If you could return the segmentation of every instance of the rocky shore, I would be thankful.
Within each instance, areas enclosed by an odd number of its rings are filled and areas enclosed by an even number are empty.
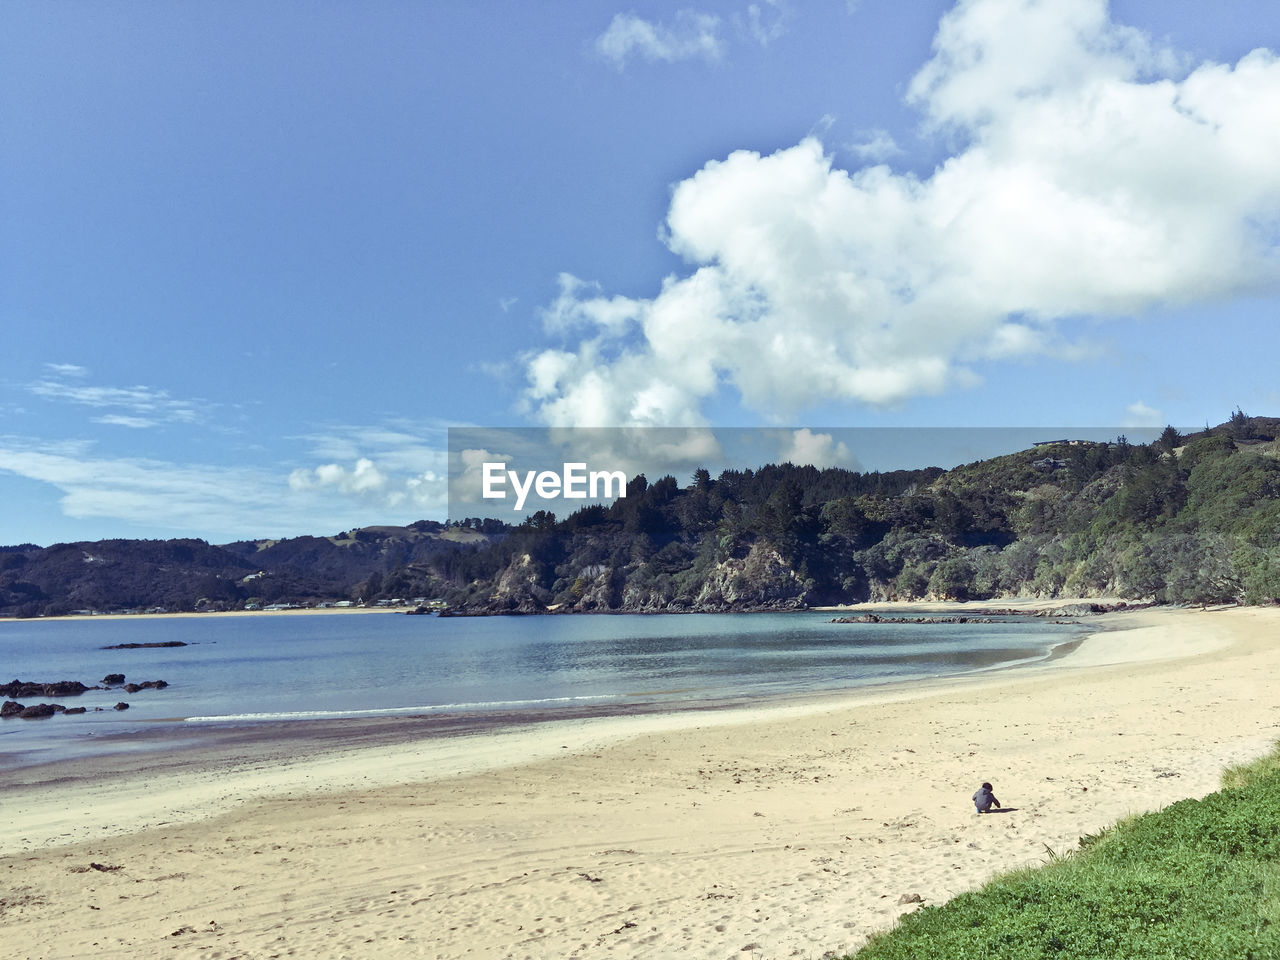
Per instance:
[[[1059,620],[1093,616],[1126,610],[1138,610],[1153,606],[1148,603],[1131,603],[1122,601],[1111,603],[1086,601],[1065,604],[1060,606],[1047,606],[1035,608],[985,608],[977,611],[972,615],[887,615],[870,612],[831,618],[830,623],[895,624],[991,624],[1005,622],[1010,618],[1021,618],[1032,617]]]

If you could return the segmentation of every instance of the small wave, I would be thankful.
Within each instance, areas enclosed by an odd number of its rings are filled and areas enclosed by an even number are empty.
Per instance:
[[[187,723],[254,722],[282,720],[336,719],[382,716],[399,716],[423,713],[450,711],[478,711],[498,709],[507,709],[617,699],[619,695],[586,695],[582,696],[496,701],[470,702],[403,707],[343,710],[323,710],[249,713],[187,717],[182,719]]]

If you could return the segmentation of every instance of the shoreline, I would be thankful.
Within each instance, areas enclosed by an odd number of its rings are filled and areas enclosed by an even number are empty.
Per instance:
[[[135,613],[70,614],[24,618],[10,617],[0,617],[0,626],[6,623],[29,624],[47,622],[74,622],[136,620],[150,620],[271,616],[378,614],[405,614],[413,606],[387,607],[366,607],[326,608],[304,608],[284,610],[238,610],[201,612],[191,611],[178,611],[162,613]]]
[[[1016,597],[1007,599],[960,601],[871,601],[852,604],[824,605],[795,609],[727,611],[593,611],[570,613],[549,610],[538,613],[482,613],[461,615],[482,617],[527,616],[688,616],[736,613],[870,612],[883,609],[902,613],[951,611],[980,616],[990,610],[1025,610],[1029,613],[1081,603],[1123,604],[1136,609],[1142,606],[1139,602],[1115,598],[1093,598],[1089,597],[1050,599]],[[0,624],[71,621],[188,619],[193,618],[230,618],[250,616],[373,614],[377,613],[407,615],[416,607],[412,604],[390,607],[313,607],[283,610],[178,611],[162,613],[135,613],[68,614],[26,618],[0,617]]]
[[[282,939],[303,953],[328,953],[344,942],[349,955],[531,957],[693,955],[719,958],[755,946],[763,958],[851,949],[913,905],[896,901],[913,892],[932,904],[978,885],[995,872],[1034,862],[1127,815],[1214,790],[1222,767],[1261,754],[1277,736],[1280,699],[1265,683],[1280,660],[1266,637],[1280,625],[1280,610],[1242,608],[1222,611],[1156,610],[1108,615],[1075,652],[1037,666],[870,689],[776,707],[565,720],[537,730],[469,731],[422,741],[392,730],[380,746],[343,745],[288,765],[288,748],[248,757],[236,770],[200,761],[114,779],[4,789],[6,832],[23,846],[3,859],[8,877],[43,902],[5,915],[25,942],[66,943],[66,957],[96,952],[92,942],[127,944],[136,955],[169,955],[173,930],[192,926],[192,943],[255,953]],[[975,819],[967,797],[979,779],[990,779],[1012,813]],[[143,878],[178,871],[189,880],[143,882],[176,901],[164,907],[115,900]],[[232,840],[250,850],[252,878],[226,859]],[[67,910],[84,918],[83,897],[100,906],[87,929],[68,929]],[[69,878],[67,871],[89,861],[122,866],[120,871]],[[299,857],[312,866],[304,877],[285,864]]]

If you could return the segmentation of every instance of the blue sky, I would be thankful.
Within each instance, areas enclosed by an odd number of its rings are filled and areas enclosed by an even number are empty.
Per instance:
[[[1124,426],[1221,422],[1237,405],[1254,414],[1280,413],[1275,377],[1280,163],[1280,10],[1271,0],[1226,0],[1218,4],[1036,0],[634,3],[322,3],[0,2],[0,325],[0,543],[48,542],[118,537],[277,537],[444,516],[445,432],[449,426]]]

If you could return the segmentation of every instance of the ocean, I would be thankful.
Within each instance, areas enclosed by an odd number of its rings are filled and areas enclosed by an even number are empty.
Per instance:
[[[1058,646],[1082,638],[1087,628],[1021,617],[988,624],[838,624],[827,611],[794,613],[443,618],[389,613],[0,621],[0,682],[78,680],[92,687],[111,674],[124,674],[127,682],[166,680],[168,687],[127,693],[118,687],[70,697],[23,697],[22,703],[53,702],[88,708],[82,715],[0,720],[0,763],[12,767],[172,745],[175,739],[152,736],[160,726],[196,729],[366,717],[519,715],[525,720],[562,715],[565,707],[605,711],[673,710],[766,700],[1023,665],[1048,658]],[[149,644],[179,641],[187,646],[104,649],[121,643]]]

